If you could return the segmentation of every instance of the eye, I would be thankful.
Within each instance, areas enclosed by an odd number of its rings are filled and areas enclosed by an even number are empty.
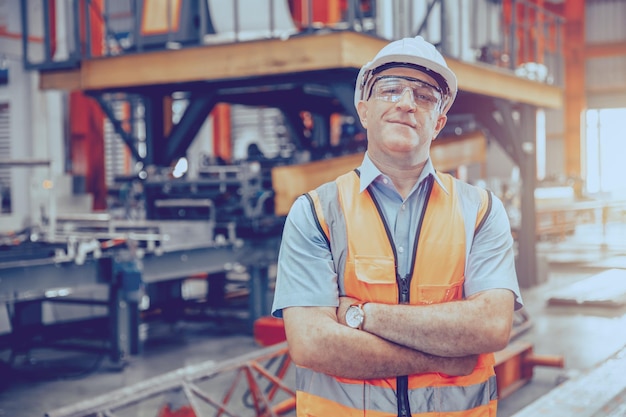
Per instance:
[[[379,91],[381,94],[388,95],[395,95],[399,94],[403,91],[403,87],[401,85],[397,84],[387,84],[383,85],[379,85]]]
[[[436,97],[429,93],[424,91],[419,91],[419,90],[414,92],[415,99],[426,103],[434,104],[438,102],[438,100]]]

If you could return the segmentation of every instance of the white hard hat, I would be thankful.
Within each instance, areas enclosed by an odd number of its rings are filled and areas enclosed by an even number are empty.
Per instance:
[[[408,66],[423,71],[437,81],[442,91],[444,98],[442,109],[443,113],[447,112],[455,99],[458,88],[456,76],[449,68],[444,58],[435,47],[420,36],[393,41],[380,50],[373,60],[364,65],[357,76],[354,98],[355,105],[360,101],[368,98],[363,95],[367,94],[372,80],[372,76],[387,68],[397,66]]]

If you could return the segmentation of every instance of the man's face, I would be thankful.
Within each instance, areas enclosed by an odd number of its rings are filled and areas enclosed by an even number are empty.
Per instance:
[[[434,99],[440,99],[438,92],[427,85],[437,86],[436,80],[421,71],[402,67],[388,69],[376,75],[375,81],[371,86],[372,90],[368,100],[359,102],[357,108],[363,126],[367,129],[368,141],[368,153],[373,154],[382,152],[387,155],[408,158],[418,163],[425,161],[428,157],[431,143],[444,126],[447,119],[445,115],[440,114],[440,106],[429,103]]]

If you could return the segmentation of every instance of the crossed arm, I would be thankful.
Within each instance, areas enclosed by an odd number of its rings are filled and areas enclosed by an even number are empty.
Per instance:
[[[374,303],[368,303],[363,306],[366,319],[363,324],[363,330],[400,345],[439,356],[454,357],[491,352],[503,349],[508,343],[512,325],[514,306],[514,294],[508,289],[492,289],[474,295],[465,300],[421,306],[409,305],[390,305]],[[345,322],[345,311],[352,304],[357,301],[348,297],[342,297],[337,312],[339,320]]]
[[[465,357],[449,358],[439,357],[418,351],[386,340],[368,332],[347,327],[338,321],[335,307],[290,307],[283,311],[286,333],[291,356],[296,364],[335,376],[357,379],[383,378],[425,372],[439,372],[451,375],[466,375],[472,371],[476,363],[476,356],[472,355]]]
[[[292,358],[297,364],[336,376],[359,379],[382,378],[417,373],[438,372],[450,375],[466,375],[472,371],[476,363],[476,354],[496,351],[505,347],[509,339],[513,309],[513,293],[508,290],[489,290],[463,301],[424,306],[369,303],[364,306],[366,317],[362,331],[345,326],[345,310],[356,300],[342,296],[339,308],[325,307],[291,307],[283,311],[286,332]]]

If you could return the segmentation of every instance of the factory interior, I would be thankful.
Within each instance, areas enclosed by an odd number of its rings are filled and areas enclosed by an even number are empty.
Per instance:
[[[436,46],[458,78],[459,93],[429,154],[436,169],[492,191],[504,203],[515,245],[515,267],[525,307],[515,313],[508,347],[495,353],[499,417],[626,417],[626,186],[623,163],[626,138],[621,122],[626,119],[626,0],[19,0],[0,3],[0,417],[108,417],[295,416],[295,366],[289,357],[282,320],[271,316],[278,253],[285,217],[297,197],[359,166],[368,142],[353,102],[355,82],[359,69],[390,41],[419,35]]]

